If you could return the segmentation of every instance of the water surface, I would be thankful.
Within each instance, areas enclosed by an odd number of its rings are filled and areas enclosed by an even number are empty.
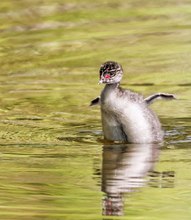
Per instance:
[[[76,1],[37,1],[22,0],[18,2],[11,0],[0,2],[0,57],[0,152],[1,156],[0,171],[0,215],[2,219],[28,219],[32,220],[51,219],[116,219],[177,219],[190,220],[191,212],[191,201],[190,197],[191,177],[190,172],[191,158],[191,119],[190,115],[191,105],[191,72],[191,46],[190,42],[191,28],[191,7],[188,1],[173,1],[163,0],[159,2],[150,1],[100,1],[92,2],[88,0]],[[89,107],[90,101],[99,95],[102,88],[98,83],[98,72],[100,64],[107,60],[115,60],[122,64],[125,72],[122,86],[142,93],[147,96],[155,92],[163,92],[174,93],[177,97],[176,101],[159,101],[151,106],[159,115],[165,131],[165,140],[160,146],[152,145],[124,145],[103,143],[101,128],[99,107]]]

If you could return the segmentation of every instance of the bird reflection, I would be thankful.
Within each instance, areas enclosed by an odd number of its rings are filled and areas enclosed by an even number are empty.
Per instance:
[[[122,145],[122,144],[109,145],[103,146],[102,179],[102,190],[106,195],[103,201],[103,215],[123,215],[123,195],[129,193],[135,192],[136,191],[147,184],[146,175],[147,177],[148,173],[154,170],[154,165],[157,160],[159,153],[159,145],[155,144],[132,144]]]

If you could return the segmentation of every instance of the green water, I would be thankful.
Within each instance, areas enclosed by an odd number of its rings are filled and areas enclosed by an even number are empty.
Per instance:
[[[85,0],[49,0],[45,1],[11,0],[1,0],[0,5],[0,153],[1,157],[0,170],[0,219],[21,220],[61,219],[66,220],[83,219],[130,219],[134,220],[143,219],[160,220],[164,219],[183,220],[191,219],[191,176],[190,172],[191,160],[191,104],[190,100],[191,94],[191,6],[188,0],[167,0],[153,1],[125,0],[99,0],[95,1]],[[158,101],[151,107],[157,112],[166,131],[165,141],[162,146],[103,145],[99,107],[89,107],[90,101],[99,95],[102,88],[98,83],[98,72],[100,64],[107,60],[115,60],[122,64],[125,74],[123,79],[122,86],[142,93],[146,96],[156,92],[163,92],[174,93],[177,97],[177,101]]]

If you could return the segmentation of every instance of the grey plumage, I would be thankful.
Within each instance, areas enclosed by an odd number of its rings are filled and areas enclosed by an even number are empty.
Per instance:
[[[106,85],[104,89],[101,94],[101,107],[102,123],[103,131],[105,139],[115,141],[137,143],[147,143],[158,142],[162,141],[163,134],[160,123],[157,117],[154,112],[150,109],[148,107],[144,100],[143,96],[137,93],[133,92],[129,90],[124,90],[120,88],[116,83],[111,85]]]

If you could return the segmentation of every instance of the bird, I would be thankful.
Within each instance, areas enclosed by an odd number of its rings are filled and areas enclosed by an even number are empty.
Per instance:
[[[108,141],[115,141],[123,143],[135,143],[139,144],[152,143],[159,143],[163,141],[164,133],[159,119],[155,112],[150,108],[150,104],[159,99],[176,99],[175,95],[166,93],[157,93],[150,96],[146,98],[142,95],[138,93],[128,89],[124,89],[120,87],[120,82],[123,76],[123,70],[122,66],[118,63],[114,61],[107,61],[101,65],[99,73],[99,84],[105,84],[105,86],[101,93],[101,95],[95,99],[91,101],[90,105],[100,105],[101,113],[102,127],[104,139]]]

